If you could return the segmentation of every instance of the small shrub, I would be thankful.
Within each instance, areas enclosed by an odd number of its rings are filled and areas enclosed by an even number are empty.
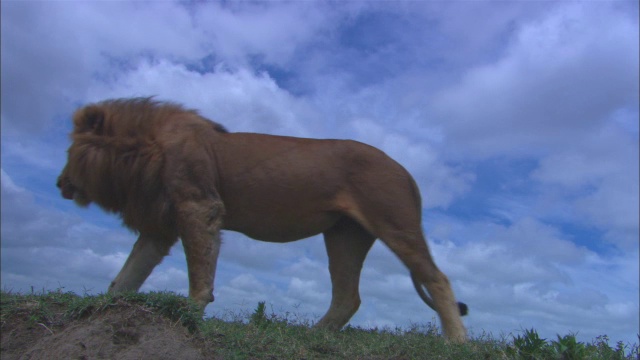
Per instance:
[[[524,336],[515,336],[513,342],[513,346],[509,346],[506,354],[526,360],[533,360],[545,357],[548,353],[547,343],[545,339],[540,338],[538,334],[534,329],[528,330],[525,329]]]
[[[264,301],[259,302],[256,308],[250,318],[250,324],[252,324],[258,328],[266,328],[271,321],[267,318],[266,313],[266,306]]]
[[[562,359],[565,360],[578,360],[586,358],[588,353],[586,345],[583,343],[576,341],[575,335],[567,335],[563,337],[557,335],[558,340],[551,342],[556,354]]]

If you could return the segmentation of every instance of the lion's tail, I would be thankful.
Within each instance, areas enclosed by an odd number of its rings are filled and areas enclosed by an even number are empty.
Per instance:
[[[427,305],[434,310],[436,310],[433,301],[429,296],[426,291],[424,286],[417,278],[413,272],[411,272],[411,278],[415,288],[419,296],[423,301]],[[458,305],[459,311],[461,316],[464,316],[468,314],[468,306],[464,303],[458,301]]]

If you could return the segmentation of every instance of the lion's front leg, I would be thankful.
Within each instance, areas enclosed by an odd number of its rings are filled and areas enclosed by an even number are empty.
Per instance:
[[[180,236],[182,240],[188,266],[189,284],[189,296],[200,305],[202,311],[213,299],[213,286],[217,261],[221,244],[220,231],[222,221],[223,205],[219,200],[210,199],[201,201],[189,201],[178,205],[178,217]]]
[[[170,248],[177,240],[177,236],[170,236],[163,234],[165,236],[152,236],[148,234],[141,234],[135,244],[129,256],[120,272],[110,285],[108,291],[111,293],[129,291],[137,291],[141,286],[153,270],[169,252]]]

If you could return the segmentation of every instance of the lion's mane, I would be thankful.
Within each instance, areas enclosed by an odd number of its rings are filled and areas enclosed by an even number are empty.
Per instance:
[[[205,119],[195,111],[185,109],[181,106],[173,103],[155,101],[151,98],[136,98],[110,100],[95,104],[78,110],[73,117],[74,128],[71,134],[72,145],[69,149],[68,165],[63,172],[71,181],[77,193],[75,199],[78,204],[85,206],[93,201],[107,211],[119,214],[126,226],[138,232],[149,226],[157,227],[159,223],[170,225],[175,217],[162,180],[165,162],[165,153],[157,140],[156,136],[167,136],[167,131],[162,131],[163,127],[174,126],[176,118],[181,118],[185,122],[191,122],[195,126],[204,126],[206,130],[224,133],[228,132],[223,126]]]

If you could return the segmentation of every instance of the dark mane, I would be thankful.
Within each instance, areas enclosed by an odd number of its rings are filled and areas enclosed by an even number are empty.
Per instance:
[[[134,128],[141,126],[141,122],[145,122],[149,119],[157,119],[177,114],[183,114],[188,113],[199,117],[211,123],[214,130],[220,133],[228,133],[229,131],[222,125],[204,117],[197,111],[192,109],[188,109],[177,103],[166,101],[155,100],[154,97],[137,97],[133,98],[122,98],[106,100],[89,106],[88,108],[95,107],[102,109],[108,109],[109,116],[118,119],[118,127],[128,126]],[[81,125],[74,120],[76,126]]]
[[[119,214],[127,226],[136,232],[152,224],[166,224],[171,222],[172,206],[166,194],[165,185],[162,181],[165,164],[164,151],[158,138],[163,131],[177,135],[181,131],[194,132],[206,140],[213,140],[217,133],[228,133],[224,127],[199,115],[197,111],[188,109],[176,103],[153,100],[150,96],[126,99],[112,99],[88,105],[75,112],[73,119],[74,129],[71,135],[72,144],[69,150],[68,166],[65,170],[68,176],[74,180],[77,192],[83,195],[78,203],[84,206],[92,201],[107,211]]]

